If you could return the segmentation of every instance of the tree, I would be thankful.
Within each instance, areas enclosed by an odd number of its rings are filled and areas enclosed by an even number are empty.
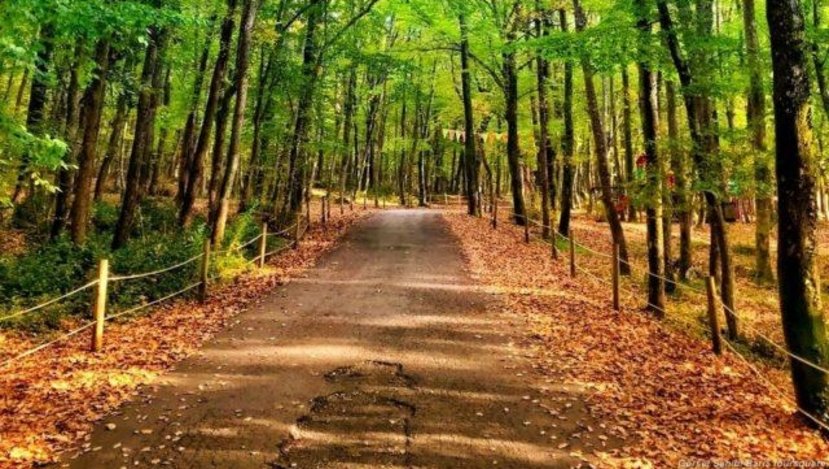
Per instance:
[[[646,162],[646,211],[648,274],[648,299],[647,308],[659,317],[663,317],[665,312],[665,296],[663,236],[662,187],[662,174],[657,145],[657,122],[658,118],[655,76],[648,61],[650,46],[651,21],[648,16],[647,3],[643,0],[637,0],[634,6],[637,18],[636,23],[640,34],[638,50],[639,101]]]
[[[599,105],[593,81],[594,75],[593,67],[586,55],[582,55],[581,63],[584,80],[588,114],[592,132],[600,184],[601,196],[605,211],[605,215],[609,225],[614,243],[618,246],[622,263],[620,271],[625,275],[630,275],[631,271],[626,240],[620,218],[615,206],[612,190],[612,184],[607,153],[607,140],[599,109]],[[576,32],[583,32],[587,24],[587,18],[579,0],[573,0]]]
[[[778,259],[779,292],[783,327],[787,345],[793,354],[824,367],[829,365],[829,346],[820,295],[820,285],[817,261],[817,206],[815,191],[818,168],[812,139],[810,98],[811,92],[803,11],[800,1],[767,0],[767,18],[770,30],[774,79],[773,92],[776,142],[776,167],[779,221]],[[798,360],[790,360],[796,399],[800,408],[822,419],[829,417],[829,376],[824,372]]]

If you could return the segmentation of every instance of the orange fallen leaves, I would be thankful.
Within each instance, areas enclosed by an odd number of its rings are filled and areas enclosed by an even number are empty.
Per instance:
[[[790,404],[773,392],[734,356],[717,357],[710,352],[708,343],[663,325],[641,311],[631,298],[623,295],[623,313],[615,313],[610,306],[610,289],[584,276],[570,279],[567,261],[551,261],[549,245],[540,243],[524,244],[522,229],[504,225],[494,232],[486,220],[448,212],[446,219],[460,241],[473,273],[493,291],[498,291],[507,309],[526,318],[528,328],[527,341],[540,372],[570,382],[586,383],[591,392],[586,402],[592,414],[607,423],[608,433],[626,441],[623,447],[598,457],[601,465],[617,467],[674,467],[682,461],[752,459],[756,461],[829,461],[829,445],[817,432],[804,425]],[[762,368],[776,382],[786,382],[775,370]],[[580,262],[607,262],[580,256]]]
[[[59,453],[80,443],[88,437],[94,423],[137,394],[138,387],[152,382],[158,375],[197,350],[200,345],[224,328],[248,305],[312,264],[329,249],[347,228],[368,212],[359,210],[340,217],[338,211],[332,211],[333,218],[325,229],[315,223],[298,250],[290,250],[269,260],[269,269],[246,273],[229,283],[214,288],[205,304],[189,300],[174,301],[154,309],[150,314],[107,325],[104,349],[98,354],[88,353],[89,334],[82,334],[6,367],[0,375],[0,467],[25,467],[54,461]],[[5,353],[12,355],[31,346],[28,337],[8,333],[2,346]]]

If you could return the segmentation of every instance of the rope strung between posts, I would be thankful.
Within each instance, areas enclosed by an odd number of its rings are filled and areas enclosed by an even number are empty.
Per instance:
[[[760,370],[745,357],[737,351],[735,347],[726,338],[722,341],[732,352],[734,354],[741,359],[748,368],[770,388],[778,394],[782,398],[795,407],[797,411],[808,418],[816,424],[824,429],[829,431],[829,424],[822,421],[822,420],[801,408],[793,401],[789,395],[782,390],[775,384],[766,378]]]
[[[0,367],[4,367],[12,363],[32,355],[57,343],[96,326],[99,321],[91,321],[54,339],[0,362]],[[0,322],[5,321],[37,311],[73,296],[95,286],[101,285],[104,280],[99,278],[65,294],[35,306],[16,312],[0,318]],[[205,258],[205,252],[174,265],[150,272],[118,276],[104,277],[107,282],[116,282],[142,279],[156,276],[176,270]],[[206,284],[206,282],[199,281],[173,293],[164,296],[148,303],[134,307],[113,315],[103,317],[102,321],[110,321],[122,317],[133,314],[184,294]],[[299,238],[304,237],[311,226],[309,219],[303,227],[298,222],[279,232],[267,234],[269,236],[284,236],[297,228],[303,228],[296,231]],[[214,255],[241,251],[246,248],[263,239],[267,235],[263,232],[242,244],[227,250],[213,252]],[[278,254],[296,246],[297,241],[295,240],[286,246],[264,254],[265,258]],[[251,260],[247,264],[261,260],[261,255]],[[207,280],[213,280],[219,276],[215,275]]]
[[[11,314],[0,318],[0,322],[2,322],[34,312],[73,296],[94,286],[97,285],[98,281],[94,280],[82,286],[59,297],[54,298],[43,303]]]
[[[32,355],[48,347],[82,332],[94,326],[97,322],[93,321],[60,336],[49,342],[40,345],[34,348],[21,353],[4,361],[0,364],[0,368],[4,367],[9,364]]]
[[[173,271],[195,262],[202,258],[204,254],[200,254],[191,258],[174,265],[154,271],[150,272],[120,276],[115,276],[108,278],[109,282],[114,282],[134,280],[152,277]]]
[[[275,237],[282,236],[292,233],[290,232],[296,228],[296,223],[293,224],[293,225],[278,232],[270,233],[268,233],[267,237]]]
[[[741,321],[744,327],[758,336],[770,345],[779,351],[793,359],[822,372],[829,375],[829,369],[808,360],[795,354],[773,340],[753,327],[751,325],[744,316],[738,315],[733,309],[728,306],[720,299],[719,301],[722,307],[733,316]]]
[[[745,316],[740,315],[730,307],[724,303],[718,298],[721,305],[730,315],[740,320],[745,327],[773,347],[785,355],[795,360],[829,375],[829,368],[817,364],[790,351],[782,345],[776,342],[752,326]],[[628,266],[632,269],[637,271],[642,272],[651,277],[660,279],[675,286],[703,295],[706,293],[702,290],[683,283],[679,283],[675,281],[642,268],[620,258],[619,262]],[[613,256],[595,250],[577,242],[573,241],[575,245],[587,251],[605,258],[613,259]],[[613,286],[611,283],[598,277],[577,265],[577,270],[607,285]],[[527,218],[531,223],[539,227],[551,229],[551,227],[545,225],[531,218]],[[667,316],[667,312],[663,309],[648,303],[649,307],[659,310]],[[556,234],[566,240],[571,239],[555,230]],[[512,212],[511,216],[519,217],[523,218],[523,216]],[[631,290],[625,289],[630,294],[632,294]],[[682,318],[683,322],[690,323]]]
[[[741,360],[747,367],[771,389],[787,402],[794,406],[798,412],[806,417],[824,430],[829,431],[829,424],[798,406],[789,395],[764,376],[762,372],[734,347],[728,339],[722,338],[723,342],[729,350]],[[829,369],[823,367],[795,354],[760,332],[755,328],[748,324],[744,317],[739,315],[718,297],[719,302],[726,311],[734,317],[741,319],[747,328],[778,350],[791,358],[822,372],[829,374]],[[702,293],[702,291],[688,285],[683,284],[638,267],[619,258],[619,263],[624,263],[633,269],[645,272],[651,276],[698,293]],[[612,283],[577,265],[576,269],[596,281],[612,287]],[[671,319],[678,319],[682,322],[699,330],[704,330],[698,325],[681,316],[670,316]],[[591,249],[574,241],[574,245],[578,245],[588,251],[606,258],[614,257]],[[648,302],[649,307],[659,311],[668,317],[667,311]],[[635,298],[633,291],[625,287],[623,290]],[[543,228],[546,226],[530,219],[532,223]],[[563,238],[570,240],[566,235],[555,233]],[[512,215],[524,217],[513,213]]]
[[[176,292],[150,302],[107,317],[104,319],[108,321],[132,314],[166,301],[170,299],[181,295],[198,287],[202,282],[197,282],[182,289]]]

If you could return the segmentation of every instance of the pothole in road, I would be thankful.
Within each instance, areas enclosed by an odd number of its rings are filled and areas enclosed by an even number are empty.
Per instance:
[[[368,361],[356,365],[334,369],[324,376],[327,381],[340,387],[337,392],[313,399],[309,413],[297,419],[288,438],[281,443],[279,460],[272,466],[279,469],[295,468],[335,468],[362,465],[369,467],[404,467],[410,465],[411,426],[417,410],[414,405],[406,401],[405,396],[411,393],[415,385],[415,379],[404,373],[402,364],[379,361]]]

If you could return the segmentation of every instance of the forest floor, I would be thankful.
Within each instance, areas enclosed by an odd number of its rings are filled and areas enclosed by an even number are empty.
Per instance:
[[[605,283],[580,273],[576,279],[570,278],[567,261],[551,261],[549,244],[536,241],[525,245],[522,229],[506,224],[493,231],[488,220],[465,217],[454,208],[446,214],[478,279],[503,297],[508,309],[524,317],[528,325],[528,339],[533,345],[533,355],[538,371],[563,383],[576,383],[589,389],[587,411],[607,424],[608,434],[624,439],[627,444],[609,454],[617,458],[639,460],[644,466],[669,467],[701,461],[733,461],[739,459],[765,463],[789,460],[826,461],[829,456],[829,445],[818,433],[807,428],[787,398],[775,392],[733,353],[719,358],[710,352],[710,344],[692,330],[659,323],[641,310],[642,295],[623,295],[623,312],[615,313],[610,306],[610,289]],[[580,218],[576,224],[579,241],[597,249],[603,247],[601,240],[607,237],[606,228]],[[601,280],[609,279],[609,260],[578,252],[579,266],[598,275]],[[759,363],[759,371],[783,389],[789,390],[786,374]],[[589,227],[605,231],[586,234]]]
[[[779,310],[779,297],[776,283],[758,282],[755,277],[754,224],[734,223],[729,225],[729,236],[735,273],[735,310],[741,321],[743,340],[738,347],[785,370],[788,364],[786,356],[770,342],[782,345],[784,341]],[[677,286],[676,291],[669,295],[667,305],[668,319],[681,327],[691,326],[700,336],[707,335],[708,323],[706,312],[705,278],[707,271],[710,234],[707,225],[693,227],[692,236],[693,264],[688,281]],[[630,262],[635,271],[631,278],[623,281],[624,287],[634,292],[639,299],[645,298],[645,286],[647,266],[645,223],[627,223],[623,224],[630,254]],[[611,253],[612,245],[607,224],[585,214],[579,214],[574,218],[573,225],[578,242],[605,255]],[[610,259],[585,250],[579,250],[579,262],[581,266],[604,281],[610,281]],[[818,233],[819,243],[823,252],[829,246],[829,225],[822,221]],[[672,248],[674,257],[678,256],[679,242],[678,224],[673,224]],[[829,278],[829,257],[821,256],[820,261],[821,278]],[[776,243],[774,230],[772,234],[771,245],[772,268],[776,271]],[[829,288],[823,288],[824,304],[829,304]]]

